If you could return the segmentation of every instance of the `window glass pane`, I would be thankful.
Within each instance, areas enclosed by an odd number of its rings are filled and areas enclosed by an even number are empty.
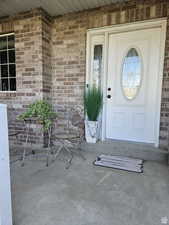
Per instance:
[[[1,77],[8,77],[8,65],[1,65]]]
[[[136,49],[133,48],[129,50],[124,60],[122,72],[122,89],[125,97],[130,100],[134,99],[138,93],[141,83],[141,75],[142,77],[141,71],[141,67],[142,67],[141,63],[141,59]]]
[[[14,35],[10,35],[9,37],[8,35],[8,49],[15,48],[15,40]]]
[[[101,82],[102,66],[102,45],[95,45],[94,48],[94,52],[93,67],[93,82],[97,87],[101,86]]]
[[[8,51],[9,57],[9,63],[15,63],[15,51],[14,50],[10,50]]]
[[[6,64],[7,62],[7,51],[0,51],[0,64]]]
[[[10,89],[11,91],[15,91],[16,89],[16,79],[15,78],[11,78],[10,81]]]
[[[8,91],[8,79],[2,79],[2,91]]]
[[[7,49],[7,37],[5,35],[4,37],[0,37],[0,50]]]
[[[10,64],[9,67],[9,76],[11,77],[15,77],[16,75],[16,73],[15,64]]]
[[[9,35],[11,34],[4,36],[0,36],[0,90],[3,91],[16,91],[16,74],[15,55],[15,39],[14,35]]]

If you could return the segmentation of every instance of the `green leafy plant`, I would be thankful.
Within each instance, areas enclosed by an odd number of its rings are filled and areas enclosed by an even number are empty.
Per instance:
[[[84,102],[85,112],[87,115],[89,121],[97,121],[97,119],[102,108],[103,102],[103,97],[101,89],[94,86],[90,87],[92,88],[88,88],[85,92],[84,97]]]
[[[41,100],[39,100],[35,102],[34,103],[29,105],[27,111],[23,113],[19,116],[19,119],[24,120],[25,120],[33,118],[37,119],[43,126],[43,129],[46,131],[51,127],[52,123],[52,121],[57,115],[53,110],[51,105],[45,101]]]

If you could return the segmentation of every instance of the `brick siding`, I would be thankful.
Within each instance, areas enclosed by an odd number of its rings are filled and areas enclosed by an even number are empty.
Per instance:
[[[37,99],[47,99],[51,102],[61,118],[65,117],[65,108],[74,105],[83,105],[83,94],[85,85],[86,51],[86,35],[87,29],[112,25],[165,17],[169,16],[169,2],[166,0],[133,0],[123,3],[118,3],[95,9],[76,13],[71,13],[63,16],[55,17],[50,17],[43,9],[37,9],[8,18],[2,18],[0,21],[0,33],[15,32],[16,38],[16,53],[17,75],[17,93],[0,93],[0,102],[8,103],[9,108],[21,111],[25,108],[27,104]],[[169,108],[169,23],[167,26],[167,33],[165,53],[164,70],[162,93],[160,132],[160,146],[165,149],[168,145]],[[65,127],[64,122],[59,119],[58,128],[61,132]],[[16,124],[10,122],[11,126]]]
[[[15,34],[16,65],[16,73],[17,91],[15,92],[0,93],[0,102],[8,104],[8,111],[10,134],[18,130],[23,130],[23,124],[16,119],[19,114],[24,111],[28,104],[37,99],[43,99],[43,79],[42,75],[43,71],[42,38],[42,16],[39,10],[33,10],[32,12],[23,14],[18,16],[14,18],[6,19],[2,19],[0,26],[0,34],[14,32]],[[23,132],[23,135],[20,135],[19,142],[13,138],[12,144],[22,144],[26,138]],[[35,143],[40,141],[40,137],[32,132],[32,142]]]

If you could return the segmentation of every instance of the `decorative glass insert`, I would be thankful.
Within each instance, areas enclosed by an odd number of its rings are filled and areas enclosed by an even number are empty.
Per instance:
[[[96,87],[100,87],[101,86],[101,82],[102,66],[102,56],[103,46],[101,45],[95,45],[94,48],[94,52],[93,67],[93,84],[97,85],[96,86]]]
[[[122,87],[123,93],[126,98],[130,100],[134,99],[137,95],[141,85],[142,73],[142,65],[141,58],[135,48],[131,48],[128,52],[125,58],[123,63],[122,74]]]
[[[9,34],[11,35],[0,36],[0,91],[15,91],[16,89],[16,78],[15,53],[15,38],[13,34]]]

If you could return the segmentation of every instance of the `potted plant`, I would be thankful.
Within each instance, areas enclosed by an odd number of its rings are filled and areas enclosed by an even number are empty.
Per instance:
[[[42,126],[44,131],[48,131],[49,129],[52,125],[52,119],[56,117],[56,113],[53,110],[51,105],[45,101],[43,100],[37,100],[37,101],[29,105],[26,112],[22,113],[19,117],[19,119],[23,120],[36,119]]]
[[[29,105],[26,111],[19,116],[18,119],[23,120],[24,122],[29,124],[28,128],[26,132],[26,145],[27,145],[30,133],[29,135],[30,122],[31,123],[38,122],[38,124],[41,124],[42,128],[42,135],[43,133],[45,137],[47,137],[46,147],[47,147],[47,157],[46,166],[48,166],[49,162],[49,155],[51,140],[52,123],[54,118],[57,116],[56,114],[53,110],[51,105],[50,104],[43,100],[39,100]],[[26,153],[26,148],[24,148],[22,160],[22,166],[24,166],[24,162]],[[36,151],[32,150],[32,153],[35,154],[35,152]],[[44,142],[43,145],[44,147]]]
[[[91,86],[93,87],[89,88],[85,91],[84,98],[84,105],[86,117],[85,124],[85,137],[87,142],[90,143],[96,143],[96,142],[98,138],[99,126],[100,128],[99,123],[100,123],[98,119],[100,113],[102,109],[103,101],[103,97],[101,89],[96,87],[97,86]]]
[[[23,120],[26,122],[30,123],[31,122],[35,122],[35,124],[37,120],[38,124],[41,124],[42,126],[42,132],[46,136],[44,137],[48,137],[47,146],[49,147],[51,139],[51,131],[53,120],[57,115],[53,110],[51,105],[47,102],[43,100],[38,100],[28,106],[27,111],[21,114],[18,119]]]

